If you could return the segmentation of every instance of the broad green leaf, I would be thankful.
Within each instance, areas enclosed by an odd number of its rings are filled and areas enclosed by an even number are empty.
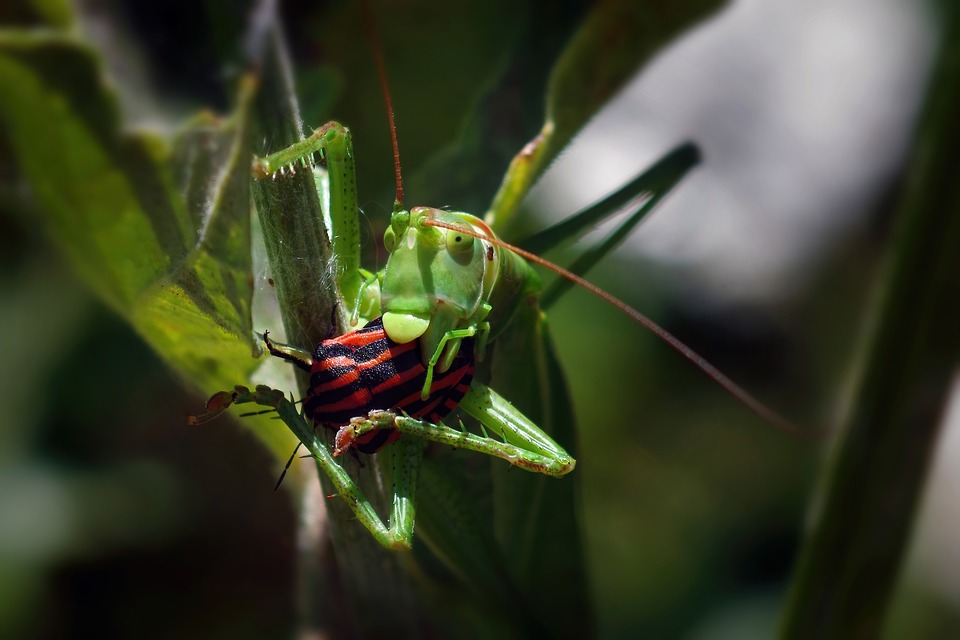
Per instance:
[[[173,152],[158,136],[123,132],[116,98],[105,81],[94,52],[85,44],[53,32],[39,31],[0,32],[0,117],[20,170],[46,219],[51,233],[85,279],[107,304],[127,319],[179,374],[204,393],[245,381],[257,366],[250,315],[252,288],[250,254],[248,130],[245,99],[231,121],[220,122],[210,118],[198,120],[182,133]],[[262,420],[256,430],[279,456],[289,449],[289,435]]]

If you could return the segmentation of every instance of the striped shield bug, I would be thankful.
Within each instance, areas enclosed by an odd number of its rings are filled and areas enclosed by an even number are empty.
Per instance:
[[[421,360],[418,341],[399,343],[391,339],[384,330],[381,318],[376,318],[358,330],[321,342],[310,355],[285,345],[277,345],[264,336],[265,343],[271,354],[288,360],[310,374],[309,391],[303,402],[304,413],[316,424],[336,428],[348,425],[351,419],[376,410],[400,409],[410,417],[438,423],[456,408],[469,389],[474,371],[472,344],[465,343],[452,364],[435,379],[426,398],[421,397],[426,370]],[[400,436],[399,431],[388,429],[366,433],[350,444],[363,453],[374,453]],[[342,436],[337,449],[349,448]]]

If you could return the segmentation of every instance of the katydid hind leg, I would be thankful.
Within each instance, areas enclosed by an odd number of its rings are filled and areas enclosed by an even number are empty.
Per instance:
[[[483,425],[499,434],[505,442],[540,456],[568,464],[575,464],[574,460],[560,445],[509,402],[488,386],[474,381],[468,394],[461,400],[460,407],[476,419]]]
[[[546,455],[511,443],[481,436],[468,431],[464,432],[439,424],[434,424],[403,416],[397,416],[394,427],[405,436],[411,436],[461,449],[469,450],[505,460],[512,465],[535,473],[557,477],[562,477],[574,469],[576,461],[564,452]]]
[[[350,449],[366,433],[385,428],[388,423],[406,437],[418,438],[499,458],[513,465],[535,473],[558,477],[564,476],[574,469],[576,460],[503,399],[480,383],[474,382],[460,404],[461,408],[475,416],[487,428],[504,437],[504,441],[478,435],[469,431],[454,429],[442,424],[435,424],[386,411],[374,410],[365,418],[355,418],[337,434],[335,455],[339,455]]]

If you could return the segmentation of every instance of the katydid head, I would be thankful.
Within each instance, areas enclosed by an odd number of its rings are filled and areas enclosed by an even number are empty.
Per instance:
[[[492,233],[481,220],[468,214],[416,206],[413,210],[395,213],[384,237],[385,246],[390,252],[381,287],[381,304],[385,331],[395,341],[405,343],[427,334],[438,335],[465,325],[482,313],[497,273],[497,264],[484,237],[491,237]],[[472,234],[460,233],[460,227],[475,230]],[[432,225],[436,221],[449,225],[453,229]]]
[[[493,237],[493,232],[483,221],[472,215],[424,207],[405,210],[402,176],[396,126],[385,66],[374,20],[368,6],[364,6],[364,15],[368,37],[371,43],[388,117],[395,171],[396,193],[391,222],[384,235],[384,244],[390,255],[386,265],[380,290],[383,327],[388,336],[398,343],[407,343],[422,337],[428,345],[437,345],[447,332],[484,319],[489,311],[488,299],[498,272],[498,261],[490,244],[484,242],[484,237]],[[471,235],[427,224],[432,219],[454,227],[463,226],[475,231]]]

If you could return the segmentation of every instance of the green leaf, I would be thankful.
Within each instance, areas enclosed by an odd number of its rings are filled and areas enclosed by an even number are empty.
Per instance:
[[[204,117],[191,124],[180,136],[172,150],[156,135],[123,132],[116,98],[104,80],[97,56],[88,46],[63,35],[41,30],[0,33],[0,117],[19,167],[47,221],[51,233],[84,278],[107,304],[127,319],[180,375],[203,391],[231,386],[249,376],[257,368],[250,313],[252,286],[250,255],[248,124],[246,99],[229,122]],[[281,458],[289,448],[289,436],[262,420],[256,430]]]

